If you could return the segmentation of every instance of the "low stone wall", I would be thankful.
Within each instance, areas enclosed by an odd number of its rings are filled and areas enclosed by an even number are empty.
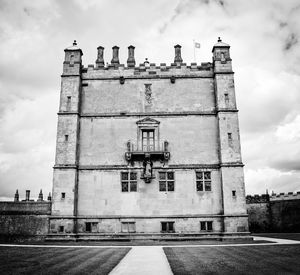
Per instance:
[[[300,201],[299,192],[296,194],[290,193],[286,194],[282,193],[278,195],[274,194],[272,196],[266,195],[258,196],[260,195],[248,196],[246,197],[247,207],[247,212],[249,216],[249,230],[256,233],[263,232],[300,232]]]
[[[270,214],[271,218],[272,230],[274,232],[300,232],[300,199],[295,199],[297,200],[287,200],[277,201],[279,200],[274,201],[270,201]]]
[[[48,217],[51,213],[51,202],[47,201],[38,202],[30,201],[24,202],[0,202],[0,237],[2,241],[8,241],[24,239],[31,238],[36,238],[40,239],[44,237],[48,232],[49,221]]]

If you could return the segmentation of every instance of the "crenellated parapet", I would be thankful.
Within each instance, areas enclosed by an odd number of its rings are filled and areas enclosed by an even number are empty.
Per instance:
[[[196,63],[192,63],[188,66],[185,62],[178,65],[174,63],[170,64],[169,66],[165,63],[161,63],[158,65],[152,63],[148,66],[142,63],[135,67],[127,67],[123,64],[121,64],[117,67],[109,65],[105,67],[99,67],[92,65],[88,65],[88,67],[83,67],[82,72],[82,80],[97,79],[113,79],[123,77],[126,79],[147,78],[169,78],[173,77],[178,78],[183,78],[190,77],[188,78],[199,77],[213,77],[213,70],[212,63],[206,62],[208,63],[201,63],[200,65]]]
[[[247,195],[246,198],[246,202],[247,204],[262,203],[268,203],[270,200],[270,196],[268,194],[264,194],[260,195],[257,194],[253,195]]]
[[[273,193],[270,197],[270,201],[287,200],[291,200],[300,199],[300,191],[299,191],[295,193],[294,192],[282,193],[278,193],[280,194]]]
[[[247,204],[262,203],[266,203],[272,201],[292,200],[300,199],[300,192],[295,192],[297,193],[291,192],[287,192],[289,193],[283,193],[275,194],[277,193],[272,193],[272,195],[267,194],[257,195],[259,194],[251,195],[247,195],[246,198],[246,202]]]
[[[213,77],[213,63],[209,62],[204,62],[200,64],[194,63],[189,63],[191,64],[184,63],[181,54],[181,46],[177,44],[174,47],[175,51],[174,62],[168,65],[165,63],[155,64],[157,63],[150,63],[147,58],[144,62],[137,65],[134,55],[135,46],[130,45],[128,48],[128,56],[126,64],[120,63],[119,56],[119,47],[115,45],[112,49],[112,58],[110,63],[104,61],[104,47],[100,46],[97,49],[97,58],[95,64],[90,64],[87,66],[81,65],[80,71],[83,80],[86,79],[113,79],[117,77],[121,77],[130,79],[141,78],[172,78],[172,84],[176,78],[189,77]],[[75,60],[81,64],[81,59],[82,51],[78,48],[76,42],[73,46],[66,49],[67,53],[71,50],[73,50],[72,55],[67,55],[64,64],[69,67],[69,66],[73,67],[74,63],[70,64],[70,56],[74,56],[78,51],[79,57]],[[65,68],[64,75],[68,75],[74,73],[74,68]]]

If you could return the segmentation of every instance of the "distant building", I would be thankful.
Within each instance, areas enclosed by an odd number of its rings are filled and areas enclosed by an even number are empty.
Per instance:
[[[220,40],[212,48],[213,62],[187,65],[182,61],[180,45],[176,45],[174,62],[169,67],[164,63],[157,65],[147,61],[137,66],[134,55],[134,46],[128,46],[127,66],[119,63],[119,47],[113,47],[112,59],[110,64],[106,66],[103,56],[104,48],[99,46],[96,65],[82,66],[82,50],[78,48],[76,42],[65,50],[58,117],[56,157],[54,169],[52,209],[50,220],[50,235],[75,234],[79,236],[93,235],[105,237],[114,234],[143,235],[169,233],[212,235],[222,236],[227,234],[248,235],[248,219],[246,211],[243,166],[241,157],[239,128],[234,86],[234,74],[232,70],[229,46]]]

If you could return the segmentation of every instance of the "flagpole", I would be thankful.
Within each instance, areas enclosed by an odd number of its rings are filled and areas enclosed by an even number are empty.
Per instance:
[[[193,42],[194,56],[194,62],[196,62],[195,49],[195,40],[193,38]]]

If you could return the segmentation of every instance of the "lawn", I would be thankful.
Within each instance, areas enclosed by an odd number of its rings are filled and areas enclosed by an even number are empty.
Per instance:
[[[80,274],[108,274],[120,261],[127,253],[131,248],[88,248],[76,247],[68,248],[46,247],[42,248],[26,247],[0,247],[0,274]]]
[[[259,246],[237,247],[209,247],[187,248],[177,248],[165,247],[164,250],[174,274],[300,274],[300,245],[277,245],[275,246]]]

